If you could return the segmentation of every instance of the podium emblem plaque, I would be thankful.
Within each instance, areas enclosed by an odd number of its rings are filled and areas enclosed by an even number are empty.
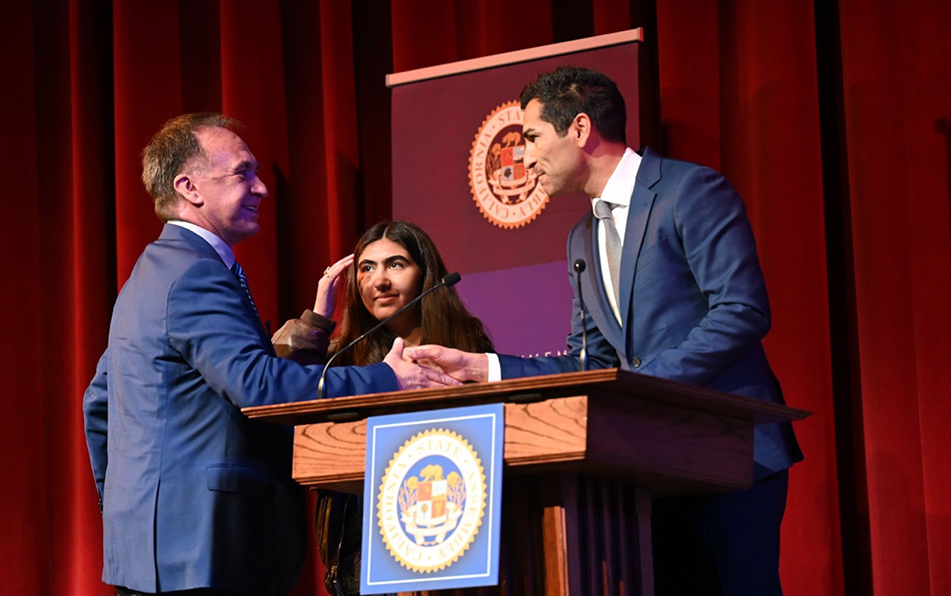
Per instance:
[[[501,404],[367,418],[367,475],[365,487],[363,565],[361,576],[361,592],[367,594],[495,585],[498,580],[498,547],[502,457],[503,408]]]

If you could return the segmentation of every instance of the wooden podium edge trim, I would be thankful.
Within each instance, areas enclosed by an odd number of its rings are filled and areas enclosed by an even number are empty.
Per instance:
[[[611,368],[589,371],[519,378],[489,383],[469,384],[452,388],[424,389],[343,397],[319,400],[297,401],[280,404],[242,408],[242,413],[251,419],[263,419],[276,423],[290,425],[312,423],[331,420],[328,416],[346,414],[347,418],[355,420],[398,406],[416,409],[455,407],[483,403],[511,402],[513,395],[542,392],[547,388],[558,389],[545,397],[563,397],[580,392],[590,394],[621,388],[629,390],[631,395],[650,400],[680,403],[685,399],[695,403],[694,407],[705,410],[711,408],[719,410],[724,407],[739,412],[751,412],[757,423],[772,422],[775,415],[782,420],[801,420],[809,416],[811,412],[770,402],[744,397]],[[447,391],[453,393],[451,399],[446,399]]]
[[[643,28],[639,28],[570,41],[461,61],[385,75],[385,81],[388,88],[416,82],[522,62],[633,42],[643,42]]]

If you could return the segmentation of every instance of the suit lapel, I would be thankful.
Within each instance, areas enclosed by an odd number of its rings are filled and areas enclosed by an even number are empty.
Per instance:
[[[209,243],[193,232],[180,226],[169,224],[165,224],[160,236],[160,240],[174,240],[183,241],[204,257],[214,259],[224,264],[219,254]],[[242,287],[238,284],[239,292],[248,314],[254,321],[263,344],[267,346],[268,350],[274,355],[273,347],[268,336],[267,331]],[[236,276],[234,281],[238,282]]]
[[[583,295],[589,297],[585,302],[589,314],[606,339],[617,349],[624,344],[620,326],[612,311],[606,295],[602,281],[600,256],[595,239],[595,228],[593,215],[588,213],[583,237],[585,262],[590,264],[582,278]]]
[[[649,148],[645,148],[641,163],[638,170],[629,210],[625,233],[624,248],[621,264],[620,297],[620,309],[623,326],[627,329],[632,308],[633,292],[637,262],[641,250],[646,228],[656,196],[652,188],[660,178],[660,157]]]

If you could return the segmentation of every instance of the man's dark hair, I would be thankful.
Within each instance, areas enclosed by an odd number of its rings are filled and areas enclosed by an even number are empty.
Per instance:
[[[527,85],[520,94],[520,103],[523,110],[531,100],[537,99],[541,105],[541,119],[552,124],[559,136],[564,136],[576,115],[583,112],[588,115],[601,136],[610,142],[626,143],[626,109],[624,100],[614,81],[600,72],[573,66],[562,66],[551,72],[539,74],[535,81]]]
[[[180,115],[168,121],[153,137],[142,153],[143,172],[142,181],[154,201],[156,214],[165,222],[175,216],[174,206],[179,197],[174,188],[174,178],[188,167],[206,158],[196,133],[203,128],[221,128],[232,129],[238,127],[240,123],[219,113],[206,112]]]

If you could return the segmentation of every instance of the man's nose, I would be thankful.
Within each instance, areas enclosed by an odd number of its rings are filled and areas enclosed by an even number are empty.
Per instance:
[[[251,186],[250,190],[251,194],[264,198],[268,196],[268,190],[266,186],[259,176],[255,176],[255,178]]]
[[[523,158],[525,167],[529,169],[533,169],[537,161],[534,154],[534,146],[530,143],[526,143],[524,154]]]

